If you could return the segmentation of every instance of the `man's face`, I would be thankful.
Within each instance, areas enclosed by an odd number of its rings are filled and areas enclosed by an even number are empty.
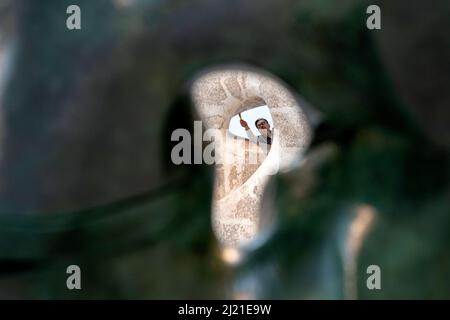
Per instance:
[[[257,128],[262,135],[267,136],[269,131],[270,131],[270,125],[267,121],[263,120],[262,120],[257,123]]]

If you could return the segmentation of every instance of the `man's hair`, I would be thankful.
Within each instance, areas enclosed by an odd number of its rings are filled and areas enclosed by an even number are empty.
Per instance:
[[[264,118],[258,118],[255,122],[255,127],[257,127],[258,122],[262,120],[263,120],[267,123],[270,123]]]

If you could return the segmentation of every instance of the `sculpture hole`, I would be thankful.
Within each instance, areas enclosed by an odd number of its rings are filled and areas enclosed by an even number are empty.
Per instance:
[[[196,111],[207,129],[214,129],[221,138],[215,150],[221,161],[215,165],[215,177],[212,208],[212,223],[214,231],[222,247],[228,250],[223,258],[228,264],[235,264],[241,260],[236,253],[243,248],[253,248],[263,242],[266,237],[275,213],[271,206],[265,205],[268,211],[263,214],[262,199],[270,176],[288,170],[298,164],[305,149],[309,145],[311,134],[310,125],[298,100],[288,87],[280,80],[264,71],[249,67],[224,66],[202,71],[191,84],[191,95]],[[263,144],[261,130],[272,130],[272,139]],[[258,118],[264,118],[267,124],[255,123]],[[250,132],[255,137],[253,141],[249,136]],[[247,122],[244,129],[241,120]]]

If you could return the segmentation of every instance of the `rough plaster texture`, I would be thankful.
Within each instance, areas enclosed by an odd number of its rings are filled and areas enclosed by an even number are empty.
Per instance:
[[[196,78],[192,85],[191,92],[195,107],[206,129],[212,128],[218,129],[222,138],[216,141],[216,158],[223,160],[216,167],[212,214],[213,229],[221,244],[225,246],[243,246],[255,239],[263,228],[260,215],[261,199],[270,175],[287,170],[300,161],[302,153],[309,144],[311,137],[311,129],[304,112],[296,98],[282,82],[269,74],[253,69],[234,67],[224,67],[203,73]],[[230,119],[238,113],[264,104],[268,106],[272,116],[274,125],[274,139],[270,149],[266,150],[261,146],[244,139],[227,139],[231,135],[228,130]],[[257,159],[256,162],[249,159]]]

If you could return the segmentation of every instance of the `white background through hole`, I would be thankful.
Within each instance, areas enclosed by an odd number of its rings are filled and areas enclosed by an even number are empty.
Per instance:
[[[246,121],[255,136],[261,135],[255,126],[255,121],[259,118],[265,118],[269,123],[272,130],[273,128],[273,122],[268,106],[264,104],[264,106],[257,107],[243,112],[241,113],[242,119]],[[244,128],[240,124],[240,119],[238,114],[231,118],[229,127],[229,131],[233,134],[240,137],[244,138],[248,138]]]

